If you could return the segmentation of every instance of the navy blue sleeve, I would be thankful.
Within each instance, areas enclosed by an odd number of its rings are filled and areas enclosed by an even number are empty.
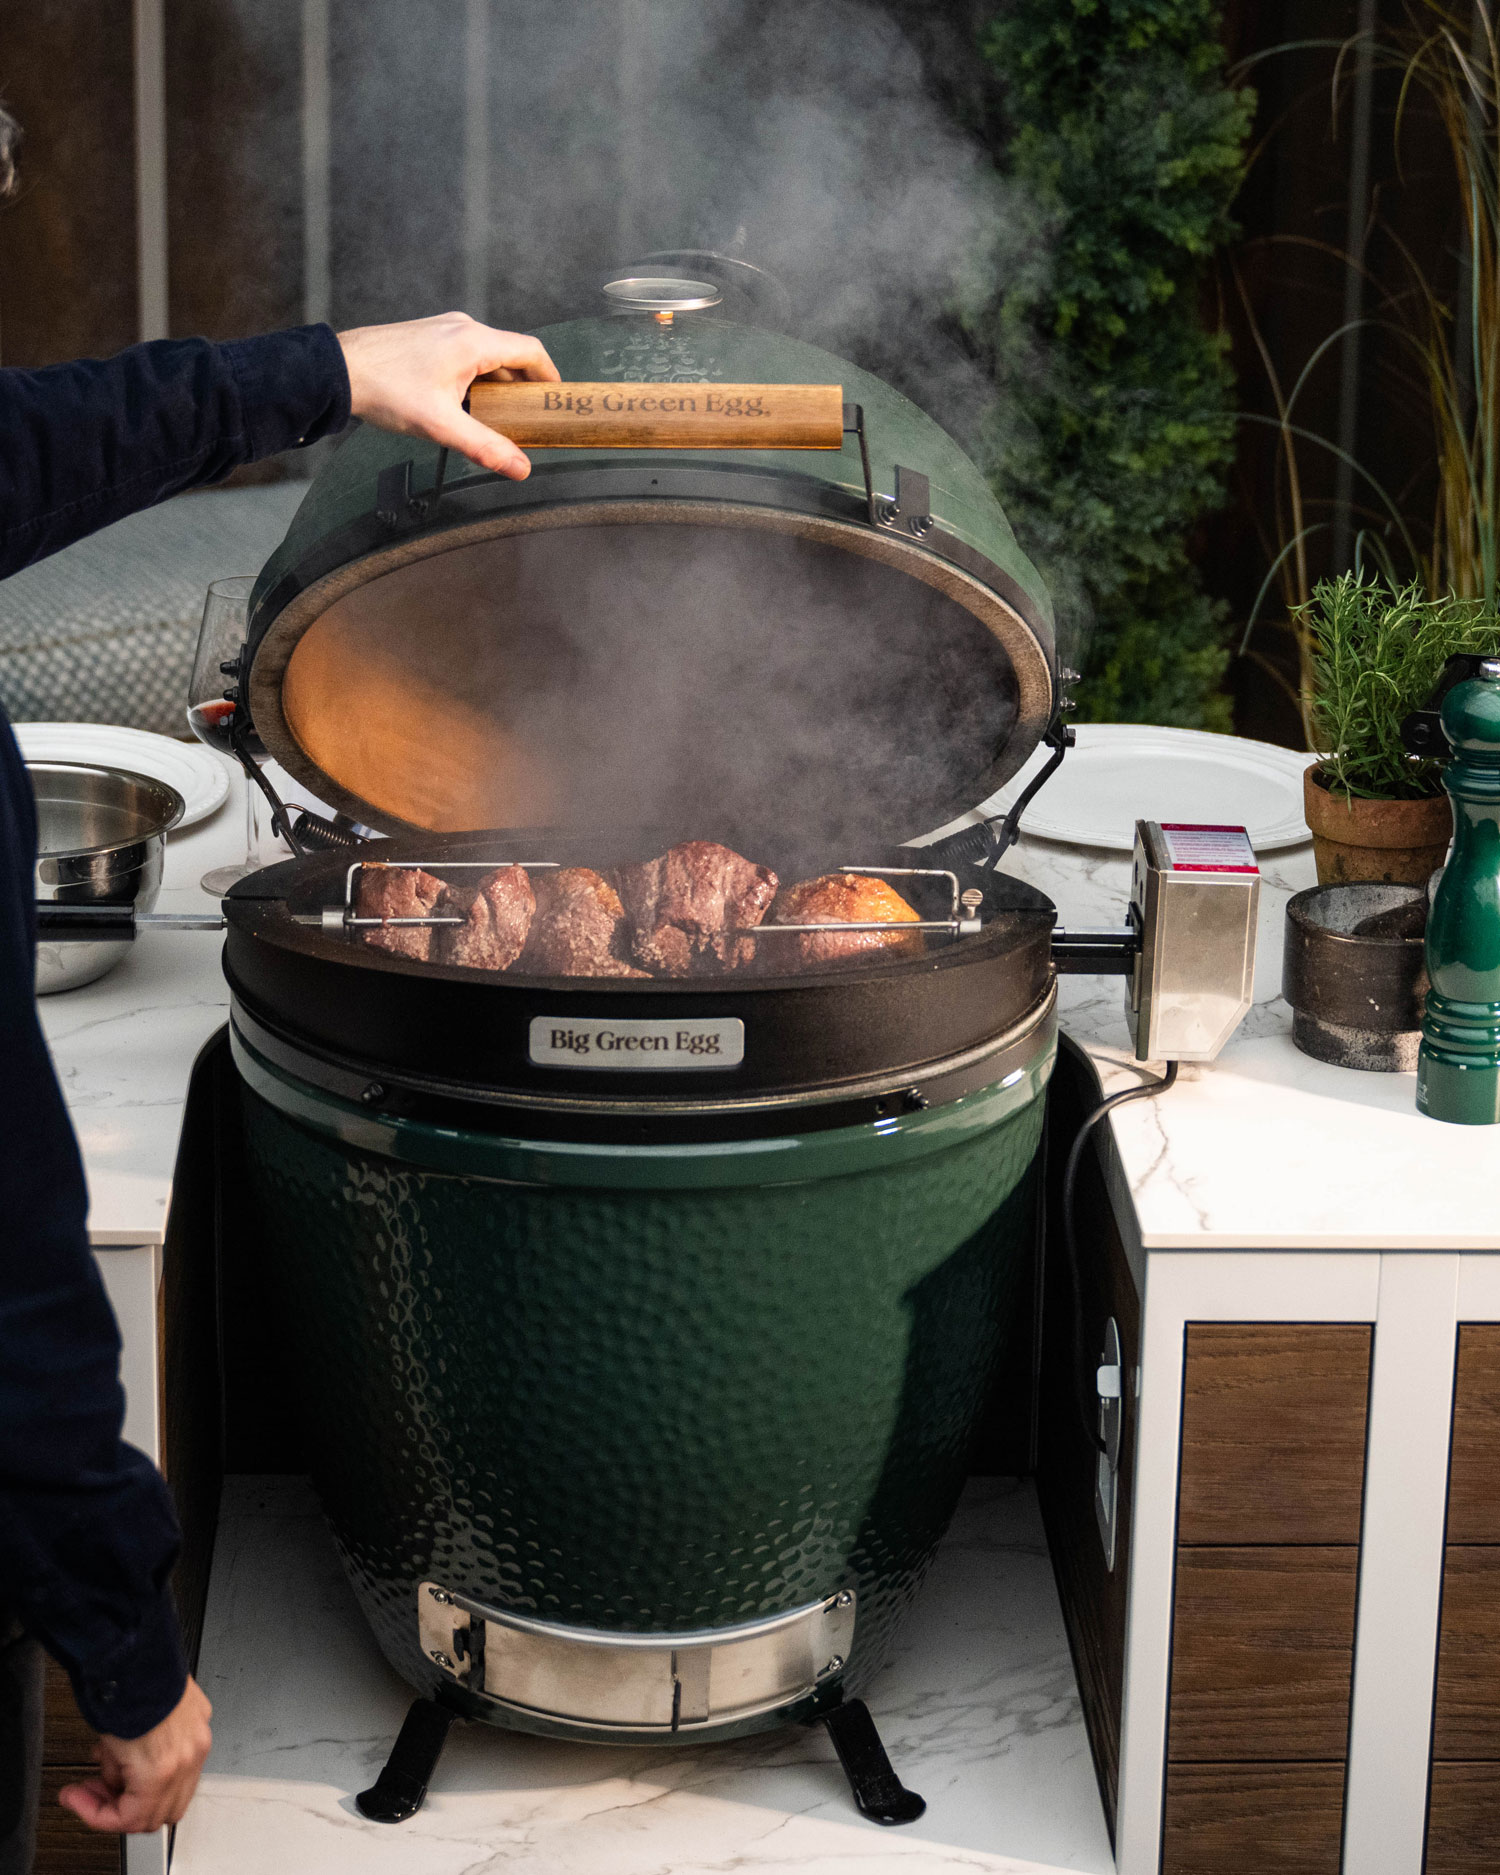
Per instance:
[[[167,1587],[180,1537],[166,1484],[147,1458],[123,1443],[118,1331],[86,1238],[86,1189],[80,1157],[37,1017],[33,988],[35,819],[30,785],[8,724],[0,713],[0,1610],[12,1609],[70,1673],[80,1710],[96,1730],[132,1738],[160,1723],[182,1696],[186,1677],[181,1638]],[[349,418],[349,386],[341,348],[328,326],[310,326],[224,345],[192,338],[143,344],[106,361],[89,360],[38,370],[0,369],[0,577],[166,496],[220,479],[236,466],[339,430]]]
[[[338,338],[327,325],[311,325],[224,344],[196,338],[161,340],[133,347],[108,360],[82,360],[35,370],[0,369],[0,579],[108,524],[174,494],[222,479],[235,467],[342,430],[350,416],[349,382]]]
[[[70,1674],[80,1711],[96,1730],[134,1738],[160,1722],[181,1698],[187,1673],[167,1583],[180,1543],[166,1483],[148,1460],[120,1439],[124,1402],[118,1375],[119,1335],[85,1234],[86,1192],[79,1154],[37,1016],[33,986],[35,820],[30,784],[8,724],[0,714],[0,1608],[12,1609]]]

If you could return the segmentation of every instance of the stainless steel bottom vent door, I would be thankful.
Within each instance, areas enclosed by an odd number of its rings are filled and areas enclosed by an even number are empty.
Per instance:
[[[418,1590],[418,1615],[422,1650],[451,1678],[498,1705],[580,1727],[675,1732],[693,1725],[724,1724],[795,1703],[841,1671],[852,1650],[857,1596],[849,1589],[784,1614],[735,1627],[676,1634],[634,1634],[565,1627],[486,1606],[425,1581]]]

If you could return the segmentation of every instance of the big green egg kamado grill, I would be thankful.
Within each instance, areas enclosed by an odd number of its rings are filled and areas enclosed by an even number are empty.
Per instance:
[[[364,1813],[393,1821],[417,1808],[452,1715],[538,1734],[659,1747],[826,1719],[865,1814],[896,1822],[921,1812],[892,1774],[858,1694],[884,1660],[952,1515],[1033,1240],[1031,1183],[1055,1041],[1051,903],[992,869],[993,835],[926,851],[903,845],[996,790],[1054,727],[1059,691],[1047,599],[979,471],[934,423],[883,382],[805,344],[696,310],[666,325],[657,306],[542,331],[564,380],[708,392],[715,385],[842,386],[837,448],[541,447],[521,484],[368,428],[328,461],[258,583],[238,685],[244,715],[276,760],[352,823],[388,834],[377,855],[453,878],[473,864],[621,866],[684,839],[723,841],[788,881],[842,867],[890,871],[929,927],[927,949],[800,975],[773,967],[677,980],[549,978],[417,962],[364,945],[349,920],[360,850],[312,851],[239,884],[227,903],[233,1054],[244,1084],[250,1175],[300,1344],[315,1476],[351,1584],[387,1658],[420,1695]],[[607,1042],[623,1036],[715,1038],[643,1055]]]

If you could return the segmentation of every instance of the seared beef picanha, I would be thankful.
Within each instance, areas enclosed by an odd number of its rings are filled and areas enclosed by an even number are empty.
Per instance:
[[[527,974],[563,976],[638,977],[649,974],[630,965],[627,952],[627,927],[619,895],[598,872],[577,866],[535,874],[533,882],[536,904],[529,940],[519,968]]]
[[[767,925],[794,925],[818,923],[886,923],[897,926],[918,921],[918,914],[883,878],[838,872],[795,883],[780,892],[766,920]],[[773,973],[852,960],[876,950],[909,955],[924,950],[923,933],[891,931],[810,932],[758,940],[759,969]]]
[[[875,956],[920,955],[926,947],[922,932],[902,929],[920,922],[919,914],[884,878],[854,873],[830,873],[779,888],[776,873],[719,844],[694,841],[675,846],[651,861],[622,868],[608,877],[586,866],[529,872],[517,865],[500,866],[474,883],[445,883],[424,870],[366,862],[358,878],[356,910],[361,917],[458,917],[455,924],[364,927],[365,941],[400,956],[482,970],[551,977],[703,978],[746,967],[772,975],[833,966]],[[890,929],[799,931],[776,937],[744,935],[778,925],[884,925]]]
[[[432,913],[445,888],[443,881],[422,870],[366,862],[357,876],[355,911],[359,917],[424,917]],[[397,955],[426,962],[432,955],[435,927],[428,925],[365,927],[362,933],[367,943]]]
[[[431,955],[435,962],[496,971],[507,969],[521,955],[527,940],[536,906],[530,879],[523,867],[511,865],[482,876],[477,886],[447,886],[434,909],[439,914],[466,913],[463,925],[437,926]]]
[[[618,870],[615,877],[631,929],[631,950],[636,961],[654,974],[672,977],[712,974],[752,960],[756,941],[734,938],[735,929],[757,926],[775,896],[778,880],[772,869],[756,865],[726,847],[708,842],[687,842],[650,861]]]

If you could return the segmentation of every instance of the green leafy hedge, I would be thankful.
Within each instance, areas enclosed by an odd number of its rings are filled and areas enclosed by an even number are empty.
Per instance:
[[[1055,586],[1063,618],[1093,615],[1079,692],[1080,718],[1230,728],[1222,605],[1204,595],[1187,554],[1198,518],[1221,503],[1233,445],[1232,381],[1224,341],[1207,326],[1201,305],[1207,262],[1232,231],[1228,211],[1241,177],[1254,94],[1227,87],[1214,0],[1015,0],[984,34],[984,54],[1004,88],[1009,126],[998,158],[1040,201],[1053,233],[1049,272],[1007,284],[979,336],[1023,422],[1009,422],[995,485],[1025,545]],[[1048,363],[1039,371],[1009,366],[1022,327],[1038,336]]]

